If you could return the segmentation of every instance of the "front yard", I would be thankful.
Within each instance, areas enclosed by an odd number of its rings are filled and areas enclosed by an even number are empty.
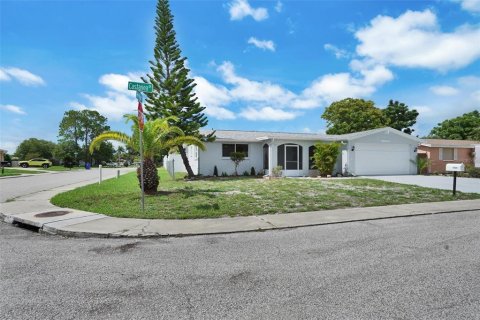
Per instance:
[[[249,177],[221,178],[210,180],[185,181],[181,179],[174,182],[162,168],[160,171],[160,190],[157,195],[145,197],[145,214],[142,214],[140,206],[140,193],[135,172],[122,176],[118,179],[105,180],[101,185],[94,184],[57,195],[52,199],[52,203],[59,206],[106,214],[110,216],[120,217],[170,219],[211,218],[226,216],[243,216],[321,210],[352,207],[362,207],[466,199],[479,199],[480,194],[457,193],[457,197],[453,198],[450,191],[439,190],[366,179],[315,179],[287,178],[268,180]]]

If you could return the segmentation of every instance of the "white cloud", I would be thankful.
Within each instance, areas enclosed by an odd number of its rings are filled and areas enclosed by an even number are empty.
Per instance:
[[[313,81],[311,85],[302,92],[302,96],[308,100],[318,100],[323,101],[328,104],[334,101],[340,100],[348,97],[355,98],[367,97],[374,93],[378,87],[393,79],[393,73],[383,66],[377,65],[372,67],[358,70],[362,77],[356,77],[349,73],[326,74]]]
[[[232,98],[249,102],[266,103],[275,105],[277,107],[284,107],[289,106],[290,102],[297,96],[294,93],[284,88],[279,85],[268,82],[263,82],[253,81],[237,75],[233,64],[227,61],[221,64],[217,69],[221,74],[224,81],[233,86],[229,91]]]
[[[450,86],[433,86],[429,88],[434,94],[442,96],[450,96],[458,94],[459,90],[455,88]]]
[[[85,94],[84,97],[88,100],[90,107],[87,107],[87,109],[96,110],[101,114],[112,120],[120,120],[124,114],[136,112],[137,106],[137,101],[134,97],[130,97],[125,94],[120,93],[112,91],[108,91],[105,96],[100,96]]]
[[[456,0],[456,2],[460,2],[462,9],[469,11],[473,13],[480,13],[480,0]]]
[[[0,81],[10,81],[11,79],[7,73],[0,68]]]
[[[0,68],[0,81],[9,81],[13,78],[22,84],[26,86],[41,86],[46,84],[44,80],[39,76],[32,73],[26,70],[12,67],[7,68]]]
[[[128,73],[127,75],[111,73],[103,75],[99,78],[99,83],[103,85],[112,90],[125,93],[128,92],[128,81],[139,82],[143,82],[141,79],[142,73]]]
[[[346,50],[340,49],[337,47],[331,44],[328,44],[328,43],[324,45],[324,49],[327,51],[333,52],[336,58],[339,59],[344,58],[348,58],[349,56],[348,52]]]
[[[206,79],[198,76],[194,78],[196,84],[195,91],[200,102],[205,108],[205,114],[214,118],[222,120],[227,119],[236,119],[235,114],[231,111],[223,107],[224,105],[228,105],[232,99],[229,92],[226,88],[222,86],[218,86],[211,83]]]
[[[274,6],[275,11],[279,13],[282,12],[283,8],[283,3],[281,1],[277,1],[275,7]]]
[[[4,110],[10,112],[22,115],[26,115],[26,112],[21,109],[23,108],[13,105],[0,105],[0,110]]]
[[[256,8],[251,7],[248,0],[235,0],[229,3],[230,8],[229,10],[230,16],[230,20],[241,20],[246,17],[250,16],[256,21],[260,21],[264,20],[268,18],[268,10],[262,7]]]
[[[380,15],[370,21],[370,25],[357,31],[354,36],[361,42],[356,49],[357,54],[372,60],[379,64],[432,69],[442,71],[461,68],[471,63],[480,57],[480,26],[462,25],[452,32],[448,33],[441,32],[436,15],[429,9],[422,11],[408,11],[396,18]]]
[[[275,50],[275,45],[273,41],[271,40],[260,40],[254,37],[251,37],[248,39],[248,43],[253,45],[263,50],[268,50],[274,52]]]
[[[270,107],[263,107],[259,109],[253,107],[249,107],[242,110],[240,116],[249,120],[254,121],[277,121],[290,120],[295,118],[299,115],[298,113],[285,111],[281,109],[277,109]]]

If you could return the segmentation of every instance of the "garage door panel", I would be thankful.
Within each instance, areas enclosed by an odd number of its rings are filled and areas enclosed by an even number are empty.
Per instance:
[[[357,144],[355,147],[355,173],[358,175],[385,175],[408,174],[410,173],[410,154],[408,145],[400,144]]]

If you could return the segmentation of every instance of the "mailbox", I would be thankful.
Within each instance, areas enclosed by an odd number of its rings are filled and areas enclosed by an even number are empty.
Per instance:
[[[446,164],[446,171],[455,172],[464,172],[465,170],[465,165],[462,163],[448,163],[450,164]]]

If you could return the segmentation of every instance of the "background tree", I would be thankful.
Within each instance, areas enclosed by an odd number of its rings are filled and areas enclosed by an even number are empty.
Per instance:
[[[76,155],[82,157],[85,162],[91,162],[93,157],[97,162],[102,161],[109,161],[103,159],[112,159],[113,155],[113,147],[104,144],[99,150],[99,152],[91,154],[88,152],[91,141],[102,132],[110,130],[110,128],[107,124],[107,118],[99,114],[97,111],[84,109],[86,110],[72,110],[66,111],[59,127],[59,141],[63,143],[69,143],[74,145],[74,149],[79,150]]]
[[[477,110],[471,111],[473,112],[463,114],[463,115],[455,118],[446,120],[438,124],[433,128],[427,138],[451,139],[456,140],[480,140],[480,112]]]
[[[324,176],[333,174],[334,167],[336,163],[338,156],[340,152],[340,143],[316,143],[313,157],[314,167],[319,170],[320,175]]]
[[[405,133],[410,134],[415,130],[411,128],[416,122],[416,120],[419,114],[415,109],[409,111],[409,107],[403,103],[396,101],[390,100],[388,106],[382,110],[384,114],[389,121],[389,126]]]
[[[374,106],[374,102],[369,100],[367,101],[363,99],[346,98],[340,101],[334,102],[328,107],[327,107],[321,117],[327,121],[327,134],[344,134],[368,130],[387,126],[389,124],[389,120],[382,111]]]
[[[147,74],[147,79],[141,78],[145,82],[150,82],[153,86],[153,93],[146,93],[147,97],[145,107],[148,112],[147,119],[152,120],[158,118],[166,118],[172,116],[176,117],[180,120],[175,123],[186,135],[193,136],[205,141],[209,140],[213,140],[213,133],[207,136],[202,136],[198,130],[207,125],[208,121],[203,112],[205,108],[201,106],[193,90],[195,86],[194,80],[188,77],[189,69],[185,67],[186,58],[181,56],[181,51],[176,39],[176,34],[173,27],[173,16],[171,13],[168,0],[159,0],[156,9],[155,29],[156,37],[154,52],[154,61],[150,61],[151,74]],[[183,146],[179,144],[178,151],[181,156],[187,172],[190,177],[194,175],[192,170],[185,150]]]
[[[163,119],[157,119],[145,122],[143,133],[144,172],[143,176],[144,180],[144,189],[146,194],[155,194],[158,188],[159,180],[157,169],[154,162],[154,156],[165,150],[173,150],[179,145],[188,144],[195,145],[204,150],[205,146],[198,138],[191,136],[186,136],[180,128],[170,125],[168,121],[175,121],[175,118],[167,118]],[[130,114],[123,116],[129,121],[133,123],[132,128],[132,135],[128,135],[124,133],[116,131],[107,131],[102,133],[93,140],[90,146],[90,152],[93,153],[105,140],[112,140],[122,142],[134,150],[139,151],[139,128],[137,115]],[[140,169],[137,169],[137,177],[141,188],[141,176]]]
[[[233,163],[234,161],[234,172],[235,176],[238,176],[238,174],[237,170],[240,163],[245,160],[245,153],[243,152],[233,152],[230,154],[230,158]]]
[[[54,159],[53,155],[56,145],[55,143],[50,141],[39,139],[33,138],[23,140],[17,148],[14,155],[21,160],[29,160],[35,158],[39,158]]]

